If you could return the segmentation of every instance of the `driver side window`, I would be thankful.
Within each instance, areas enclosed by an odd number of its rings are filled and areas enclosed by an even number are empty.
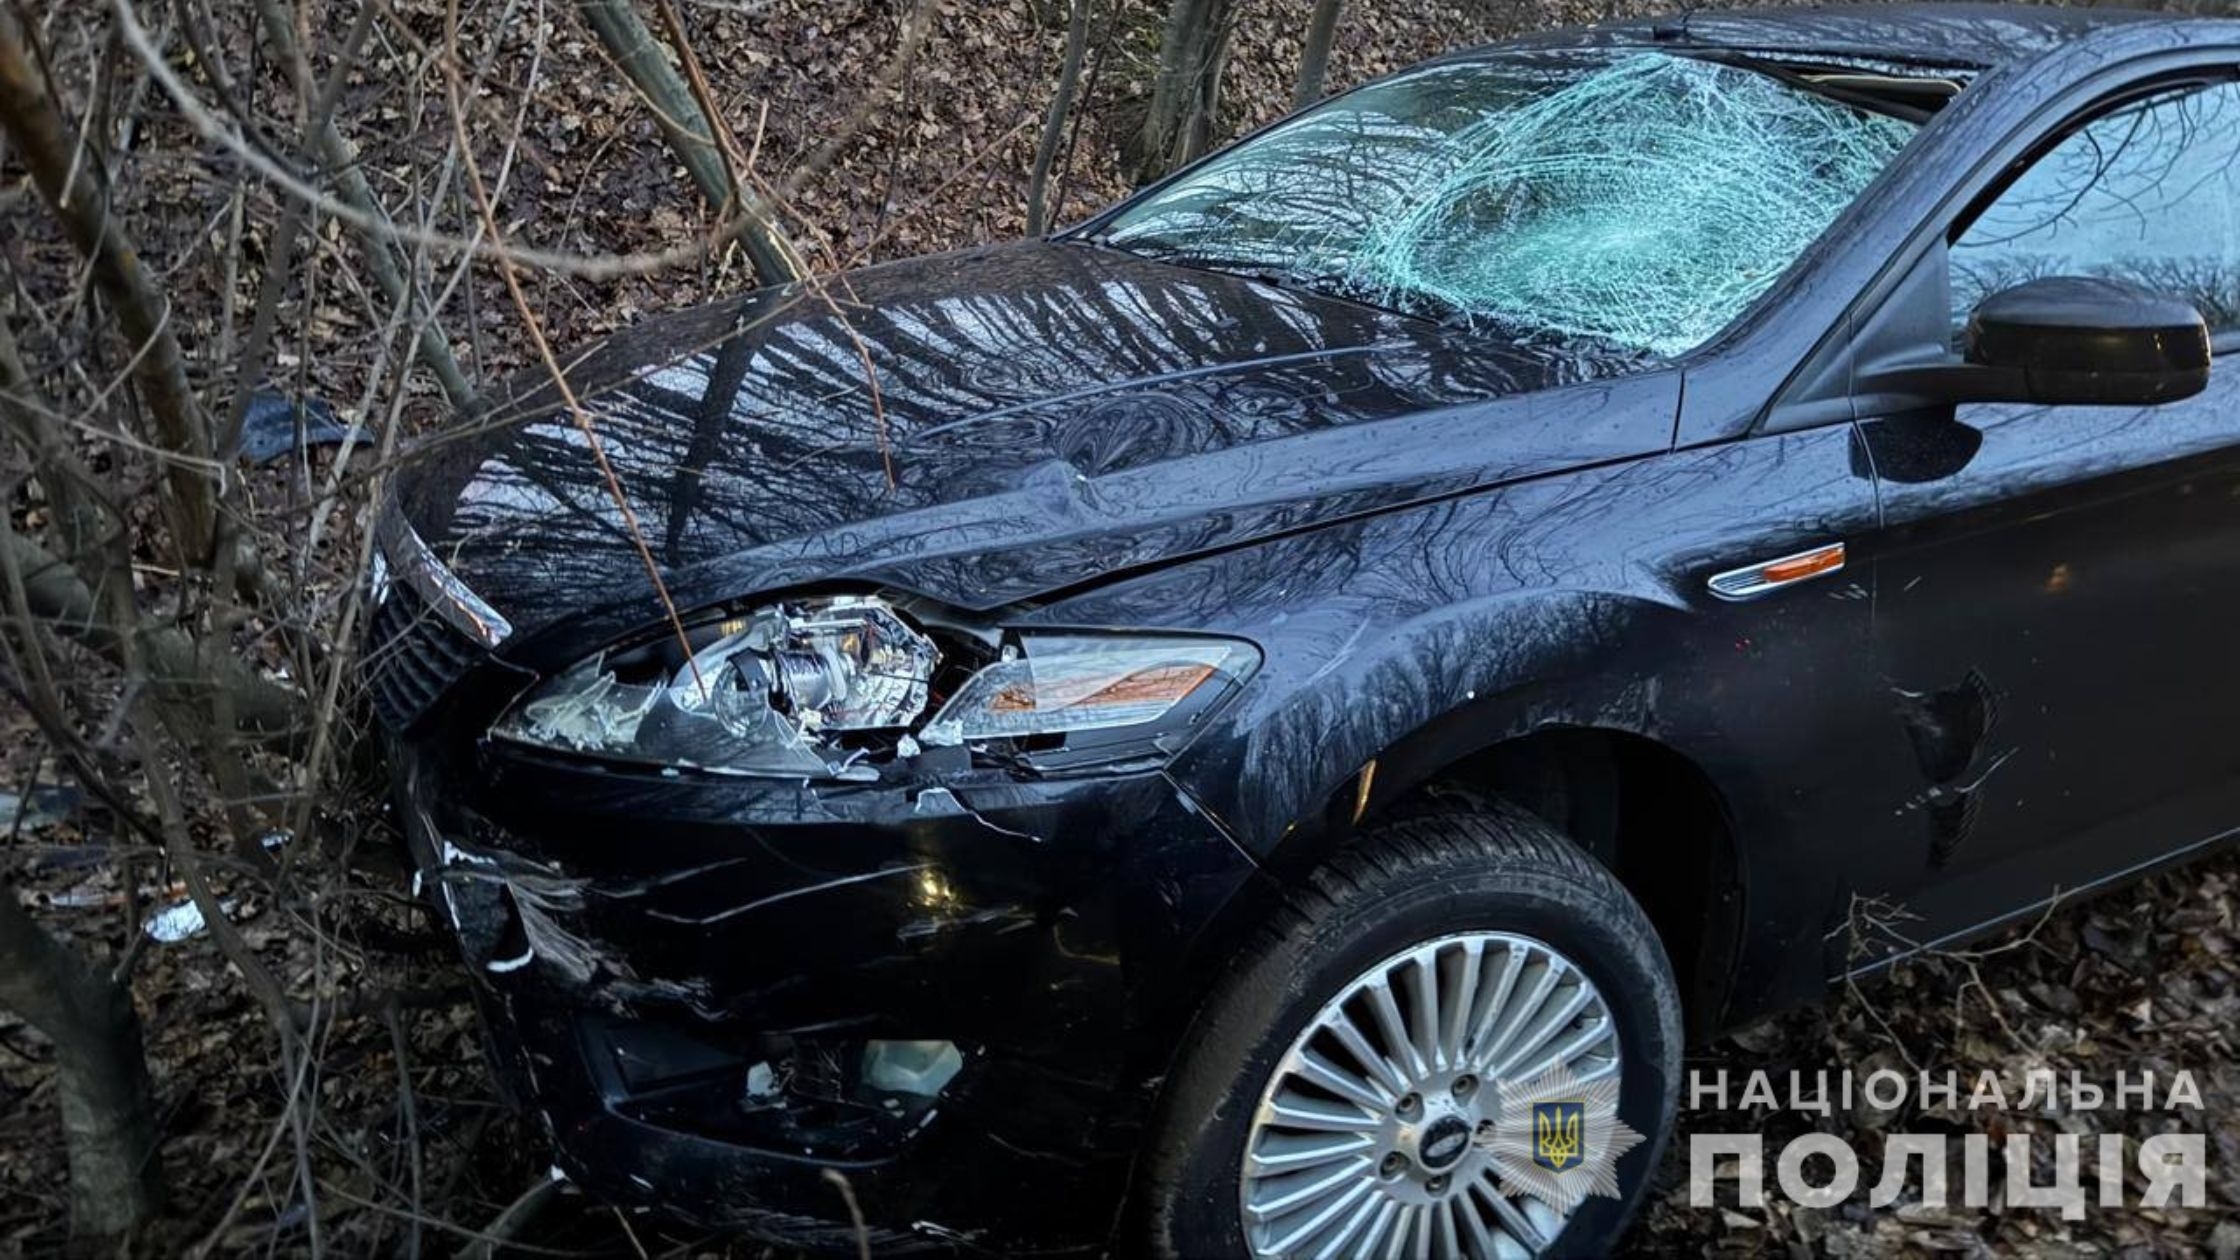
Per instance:
[[[2073,132],[2016,178],[1950,246],[1954,330],[1983,297],[2028,280],[2061,274],[2128,280],[2194,302],[2213,333],[2240,328],[2240,83],[2181,88],[2127,104]]]

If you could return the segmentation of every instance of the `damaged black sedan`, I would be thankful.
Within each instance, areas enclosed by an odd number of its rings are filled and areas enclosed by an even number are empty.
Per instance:
[[[549,1128],[564,1172],[611,1201],[812,1248],[856,1246],[841,1173],[877,1248],[1238,1256],[1603,1254],[1614,1247],[1675,1119],[1683,1041],[1815,996],[1829,983],[2210,846],[2240,825],[2240,781],[2218,729],[2240,703],[2226,645],[2240,605],[2240,400],[2210,354],[2240,337],[2240,34],[2232,24],[2086,11],[1866,8],[1713,16],[1560,33],[1429,62],[1284,120],[1058,238],[890,264],[644,322],[572,362],[581,415],[538,378],[426,447],[384,506],[368,688],[385,728],[423,887],[464,943],[505,1079]]]

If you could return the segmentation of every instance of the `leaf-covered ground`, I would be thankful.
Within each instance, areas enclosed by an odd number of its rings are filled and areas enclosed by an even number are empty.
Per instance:
[[[1635,1240],[1642,1251],[1809,1256],[2233,1256],[2240,1253],[2240,1043],[2240,970],[2236,970],[2235,894],[2240,891],[2240,860],[2227,856],[2050,913],[2037,921],[1955,951],[1902,964],[1891,975],[1834,993],[1827,1004],[1752,1028],[1689,1055],[1688,1068],[1710,1079],[1724,1069],[1736,1104],[1750,1072],[1767,1072],[1785,1106],[1688,1113]],[[2100,1209],[2094,1159],[2099,1134],[2121,1134],[2134,1141],[2166,1130],[2206,1134],[2206,1205],[2198,1210]],[[2011,1133],[2031,1135],[2033,1186],[2053,1183],[2056,1134],[2078,1135],[2084,1159],[2085,1216],[2072,1223],[2055,1210],[2007,1205],[2005,1162],[1991,1159],[1987,1207],[1963,1204],[1959,1144],[1968,1133],[1986,1134],[1997,1149]],[[1785,1141],[1812,1130],[1836,1134],[1861,1155],[1860,1193],[1832,1210],[1799,1209],[1772,1192],[1774,1155]],[[1718,1209],[1690,1207],[1684,1149],[1690,1131],[1766,1134],[1767,1207],[1738,1211],[1731,1180],[1720,1183]],[[1786,1109],[1791,1072],[1804,1078],[1806,1100],[1819,1097],[1816,1081],[1849,1070],[1857,1083],[1878,1071],[1959,1079],[1958,1100],[1924,1108],[1917,1088],[1892,1112],[1868,1105],[1863,1089],[1830,1113]],[[1952,1151],[1946,1207],[1924,1205],[1918,1161],[1910,1161],[1900,1198],[1879,1212],[1865,1206],[1888,1134],[1944,1135]],[[2099,1108],[2081,1111],[2067,1104],[2070,1077],[2113,1087],[2119,1072],[2134,1082],[2154,1074],[2154,1107],[2115,1106],[2112,1087]],[[2051,1071],[2059,1082],[2057,1110],[2021,1109],[2031,1073]],[[2172,1081],[2189,1072],[2203,1105],[2163,1110]],[[2008,1108],[1969,1105],[1985,1071],[1995,1075]],[[2136,1206],[2143,1181],[2130,1170],[2122,1198]]]

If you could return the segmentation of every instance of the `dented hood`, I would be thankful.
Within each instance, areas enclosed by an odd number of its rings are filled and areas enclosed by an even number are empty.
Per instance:
[[[891,584],[969,608],[989,608],[1135,567],[1526,472],[1662,448],[1670,434],[1676,375],[1555,346],[1524,346],[1248,279],[1154,263],[1085,244],[1033,243],[891,263],[839,277],[815,291],[786,287],[643,322],[581,355],[567,370],[666,584],[682,608],[794,585],[844,579]],[[459,578],[530,638],[559,623],[603,634],[636,628],[658,605],[604,473],[548,381],[530,377],[488,414],[430,439],[398,480],[404,517]],[[1629,406],[1610,405],[1622,375]],[[1540,392],[1597,380],[1601,389]]]

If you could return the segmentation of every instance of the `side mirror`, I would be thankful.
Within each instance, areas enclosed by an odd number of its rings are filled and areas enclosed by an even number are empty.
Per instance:
[[[2047,404],[2153,405],[2200,394],[2209,380],[2211,354],[2206,324],[2192,303],[2126,281],[2079,277],[2051,277],[2026,282],[1988,296],[1972,312],[1965,331],[1964,352],[1967,363],[1997,372],[1997,384],[1990,389],[2000,400]]]

